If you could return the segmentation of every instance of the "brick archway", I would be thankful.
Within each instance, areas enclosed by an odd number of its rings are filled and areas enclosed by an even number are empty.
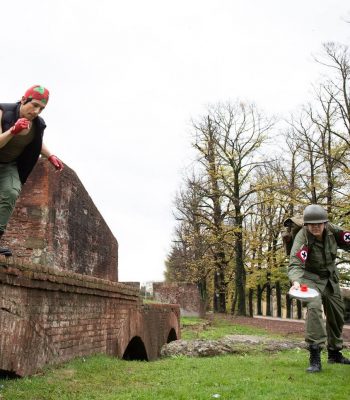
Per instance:
[[[167,342],[168,343],[172,342],[173,341],[177,340],[177,337],[176,332],[174,328],[171,328],[171,329],[168,335]]]
[[[127,347],[124,353],[122,358],[125,360],[129,360],[130,361],[134,360],[143,361],[148,361],[148,357],[147,354],[146,349],[142,340],[139,336],[137,336],[132,338]]]

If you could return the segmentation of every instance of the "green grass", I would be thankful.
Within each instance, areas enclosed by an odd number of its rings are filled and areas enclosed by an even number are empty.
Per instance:
[[[0,400],[11,400],[141,400],[168,399],[175,400],[235,399],[292,400],[318,400],[322,398],[329,400],[349,399],[349,386],[350,366],[330,365],[323,359],[324,371],[317,374],[309,374],[305,372],[308,362],[308,353],[304,350],[292,350],[274,354],[262,353],[239,356],[235,355],[207,358],[188,358],[183,356],[164,359],[151,362],[126,361],[101,355],[74,360],[60,367],[46,369],[43,374],[18,380],[0,380]],[[227,321],[218,321],[208,328],[207,333],[227,334]],[[185,333],[194,325],[202,323],[202,320],[183,320]],[[235,331],[230,333],[247,333],[247,328],[235,326]],[[249,329],[250,333],[257,334],[255,330]]]
[[[318,374],[308,374],[304,371],[307,364],[307,355],[305,351],[290,351],[272,355],[260,354],[253,356],[225,356],[209,358],[192,358],[180,357],[148,362],[125,361],[104,356],[89,357],[85,362],[79,359],[69,363],[62,367],[46,371],[45,375],[13,381],[0,381],[5,387],[0,391],[3,400],[71,400],[162,399],[212,399],[214,395],[220,395],[220,399],[270,399],[317,400],[321,398],[338,400],[350,398],[348,382],[350,370],[350,366],[329,365],[325,364],[323,372]]]
[[[213,316],[212,320],[208,321],[208,320],[192,317],[181,317],[181,338],[186,340],[195,339],[218,339],[228,335],[265,335],[267,334],[266,330],[254,328],[246,326],[233,324],[232,321],[223,319],[219,317]]]

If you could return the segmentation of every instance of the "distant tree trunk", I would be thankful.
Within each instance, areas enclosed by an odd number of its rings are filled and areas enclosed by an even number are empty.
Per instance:
[[[254,290],[250,288],[249,291],[249,316],[252,317],[253,317],[254,313],[253,302]]]
[[[226,295],[225,278],[225,274],[220,261],[218,264],[218,268],[214,274],[214,297],[213,301],[214,307],[214,312],[225,313],[226,313]]]
[[[237,301],[237,295],[235,291],[232,299],[231,312],[232,315],[235,314],[235,309]]]
[[[300,300],[297,300],[297,318],[300,319],[302,318],[302,304]]]
[[[292,318],[292,299],[287,292],[286,297],[286,318]]]
[[[237,294],[237,314],[244,316],[246,315],[246,295],[245,291],[246,285],[246,273],[244,265],[243,254],[243,241],[242,226],[243,224],[239,206],[236,206],[236,216],[240,217],[236,217],[238,230],[235,234],[235,246],[236,268],[236,285],[235,289]]]
[[[261,316],[263,315],[262,308],[262,297],[263,291],[260,285],[258,285],[257,288],[257,315]]]
[[[277,312],[277,317],[281,318],[282,316],[282,296],[280,283],[278,280],[275,285],[276,289],[276,294]]]
[[[214,272],[214,283],[213,302],[213,309],[214,313],[219,312],[220,307],[219,294],[219,280],[218,273],[216,272]]]
[[[225,253],[224,251],[220,251],[216,256],[217,271],[219,281],[218,284],[219,295],[218,300],[218,308],[219,306],[218,312],[222,313],[226,313],[226,293],[225,274],[226,266],[225,257]]]
[[[271,303],[271,295],[272,293],[271,284],[272,283],[268,282],[266,284],[266,316],[272,316]]]
[[[206,279],[204,278],[202,278],[198,284],[198,288],[200,296],[200,308],[199,313],[200,318],[204,318],[206,314],[208,299],[207,289],[206,284]]]

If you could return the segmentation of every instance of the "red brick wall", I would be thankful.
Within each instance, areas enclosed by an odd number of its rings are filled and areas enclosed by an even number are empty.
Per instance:
[[[33,374],[46,364],[58,363],[79,356],[101,353],[122,357],[130,341],[135,337],[139,337],[145,347],[148,360],[159,357],[162,345],[166,344],[171,330],[180,338],[179,317],[179,307],[175,305],[141,305],[139,295],[139,291],[129,286],[122,284],[38,265],[0,265],[0,370],[14,373],[20,376]]]
[[[13,250],[15,257],[6,260],[0,255],[0,372],[22,376],[33,374],[45,365],[65,361],[75,357],[97,353],[104,353],[121,357],[137,357],[143,347],[142,357],[151,360],[159,356],[162,345],[180,336],[179,319],[180,312],[178,305],[141,305],[139,291],[134,285],[118,283],[117,259],[118,255],[118,243],[74,172],[67,165],[62,173],[55,173],[46,160],[40,160],[24,187],[4,237],[5,242]]]
[[[56,173],[47,160],[41,159],[34,169],[23,189],[4,236],[5,243],[13,250],[16,257],[24,258],[30,262],[45,265],[114,281],[118,281],[118,243],[74,171],[66,165],[62,173]]]
[[[182,315],[201,316],[205,314],[204,304],[202,304],[197,286],[193,284],[187,283],[166,283],[160,282],[156,283],[153,283],[153,294],[154,300],[164,303],[180,304],[181,313]]]

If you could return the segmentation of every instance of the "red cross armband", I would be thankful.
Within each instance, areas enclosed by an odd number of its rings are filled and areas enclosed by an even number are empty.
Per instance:
[[[297,253],[295,254],[299,259],[302,263],[305,263],[307,259],[309,250],[307,246],[303,245]]]
[[[340,231],[338,234],[339,239],[341,243],[348,245],[350,245],[350,231]]]

